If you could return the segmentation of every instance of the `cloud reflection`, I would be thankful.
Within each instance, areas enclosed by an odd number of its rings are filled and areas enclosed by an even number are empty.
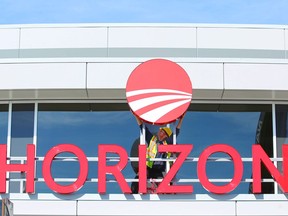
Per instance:
[[[49,127],[65,125],[73,126],[86,125],[101,125],[118,124],[122,124],[132,118],[132,114],[130,112],[126,111],[116,111],[114,112],[39,112],[38,117],[38,124],[41,124],[41,126]]]

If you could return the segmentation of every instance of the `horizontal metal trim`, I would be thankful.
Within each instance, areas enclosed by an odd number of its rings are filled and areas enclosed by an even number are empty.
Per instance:
[[[63,200],[94,201],[121,201],[125,200],[136,201],[145,201],[149,200],[160,201],[173,201],[184,200],[190,202],[194,202],[195,200],[214,201],[247,201],[245,200],[258,201],[262,200],[269,201],[269,200],[276,201],[282,201],[287,202],[287,194],[227,194],[223,195],[211,194],[170,194],[172,195],[164,194],[148,194],[144,195],[140,194],[97,194],[98,193],[90,194],[76,194],[64,195],[52,193],[21,194],[17,193],[11,193],[9,194],[0,194],[0,197],[4,198],[9,196],[10,200],[29,200],[33,201],[50,200],[55,200],[59,201]]]
[[[161,57],[197,57],[197,49],[195,48],[109,48],[108,51],[108,56],[111,57]]]
[[[54,48],[52,49],[20,49],[19,52],[19,57],[22,58],[51,58],[51,57],[55,58],[78,57],[106,57],[107,55],[107,49],[105,48]]]
[[[200,180],[197,178],[189,178],[185,179],[177,179],[174,181],[172,182],[183,183],[200,183]],[[77,178],[53,178],[55,182],[73,182],[77,181]],[[19,178],[13,178],[9,177],[11,178],[6,178],[6,181],[15,182],[23,182],[27,181],[26,178],[27,177]],[[229,178],[221,179],[216,179],[208,178],[209,180],[209,182],[230,182],[234,179]],[[266,183],[273,182],[274,184],[275,180],[271,178],[270,179],[266,178],[265,179],[261,179],[261,182]],[[251,178],[246,178],[241,180],[241,183],[248,183],[253,182],[253,179]],[[86,182],[99,182],[99,179],[97,178],[88,178],[87,177]],[[138,179],[132,178],[134,179],[129,178],[125,178],[125,181],[130,183],[131,182],[137,182],[140,180]],[[34,179],[36,183],[40,183],[45,182],[45,179],[43,178],[36,178]],[[104,182],[110,183],[114,183],[119,182],[115,179],[106,179],[106,181]],[[164,179],[147,179],[148,182],[152,182],[150,181],[156,182],[160,182]]]
[[[221,57],[222,58],[265,58],[284,59],[285,57],[285,50],[273,50],[245,49],[206,49],[200,48],[202,49],[198,49],[198,57],[211,58],[217,57],[217,58]]]
[[[19,50],[17,49],[0,49],[0,59],[3,58],[18,58],[18,54]]]
[[[210,157],[206,160],[209,162],[230,162],[233,160],[229,157]],[[71,161],[78,161],[78,157],[56,157],[52,160],[57,161]],[[11,157],[7,157],[7,160],[12,161],[24,161],[28,159],[25,157],[17,156],[13,156]],[[151,158],[145,160],[150,161],[174,161],[177,159],[170,158],[168,159],[164,158]],[[196,157],[187,157],[184,162],[198,162],[200,158]],[[120,161],[120,157],[106,157],[106,161]],[[254,158],[250,157],[244,157],[246,158],[241,158],[242,162],[252,162]],[[93,162],[98,161],[99,157],[87,157],[88,162]],[[268,158],[272,161],[282,162],[284,158],[279,157],[277,158]],[[139,157],[128,157],[128,161],[139,161]],[[35,157],[36,162],[37,161],[43,161],[45,157]]]
[[[279,59],[287,59],[287,51],[283,50],[272,50],[250,49],[223,49],[219,48],[215,49],[205,48],[140,48],[50,48],[44,49],[10,49],[0,50],[0,58],[18,58],[22,59],[29,58],[81,58],[109,57],[114,58],[120,57],[123,58],[158,57],[203,58],[246,58]]]

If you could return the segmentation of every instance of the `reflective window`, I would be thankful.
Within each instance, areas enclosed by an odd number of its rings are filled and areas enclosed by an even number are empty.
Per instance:
[[[287,116],[288,110],[288,106],[286,105],[276,105],[276,126],[277,144],[277,155],[278,157],[282,157],[282,144],[283,144],[287,143],[288,139],[288,133],[287,120],[288,114]]]
[[[81,148],[87,157],[98,157],[98,144],[116,144],[124,147],[129,155],[130,149],[135,138],[139,137],[139,130],[135,123],[134,119],[127,107],[123,109],[117,105],[113,106],[102,105],[80,104],[57,104],[53,105],[45,104],[39,104],[38,122],[37,153],[38,156],[45,156],[48,151],[54,146],[61,144],[74,144]],[[54,161],[52,167],[52,176],[58,178],[77,178],[79,169],[78,161],[72,162]],[[96,181],[89,181],[98,177],[98,161],[89,161],[89,169],[88,180],[79,193],[98,193],[98,186]],[[114,183],[114,177],[107,175],[107,179],[112,182],[107,184],[107,192],[116,192],[121,193],[118,184]],[[126,178],[130,178],[134,177],[131,165],[129,163],[123,172]],[[36,185],[36,190],[43,192],[51,192],[44,183]],[[37,177],[42,178],[42,162],[37,167]],[[60,184],[71,184],[71,182],[63,182]],[[114,162],[107,162],[109,166]],[[102,111],[110,109],[112,111]],[[116,155],[107,155],[110,156],[118,156]],[[63,153],[58,156],[63,156]]]
[[[226,144],[232,147],[238,151],[242,158],[250,158],[252,155],[252,144],[256,143],[260,143],[264,149],[273,148],[272,139],[272,122],[271,105],[217,105],[194,105],[192,103],[190,110],[186,115],[182,125],[180,133],[176,143],[184,143],[193,144],[193,149],[189,156],[193,159],[200,156],[204,149],[214,144]],[[210,156],[215,159],[210,160],[207,164],[206,173],[209,179],[229,179],[233,178],[234,172],[234,167],[233,163],[228,161],[218,162],[214,161],[219,158],[229,158],[229,156],[223,153],[217,153]],[[243,161],[244,171],[242,179],[243,181],[232,193],[249,193],[249,182],[244,180],[251,178],[252,173],[251,162]],[[177,178],[182,179],[183,178],[197,179],[197,162],[187,161],[178,173]],[[199,183],[193,183],[194,189],[194,193],[208,193]],[[221,185],[229,183],[227,182],[212,182],[216,185]],[[265,124],[261,123],[263,116],[266,116],[265,120]]]
[[[11,130],[11,156],[26,156],[26,145],[29,144],[33,143],[34,121],[34,104],[13,104],[12,109]]]
[[[288,144],[288,125],[287,127],[288,119],[288,105],[276,105],[276,134],[277,152],[277,157],[280,158],[283,156],[282,153],[282,145],[284,144]],[[278,169],[283,173],[283,164],[282,162],[278,162],[277,165]],[[281,193],[281,189],[279,192]]]
[[[0,104],[0,144],[7,144],[7,137],[8,121],[8,105]]]
[[[193,104],[185,116],[181,129],[176,141],[179,144],[193,144],[193,149],[188,158],[177,174],[178,184],[192,184],[194,188],[194,193],[208,193],[197,180],[197,161],[193,158],[198,158],[204,149],[214,144],[226,144],[236,149],[243,158],[251,158],[251,152],[252,144],[257,143],[261,144],[270,156],[272,146],[272,122],[271,105],[239,105]],[[133,143],[139,144],[140,129],[134,117],[125,104],[39,104],[38,121],[37,146],[37,156],[42,157],[55,145],[67,143],[74,144],[81,148],[87,157],[98,157],[98,144],[116,144],[124,147],[130,156],[136,156]],[[207,176],[211,179],[224,179],[223,181],[214,182],[215,185],[220,185],[227,184],[234,174],[234,165],[229,159],[228,155],[221,153],[217,153],[210,156],[214,158],[225,158],[226,160],[219,162],[212,160],[208,162],[206,169]],[[64,161],[60,159],[52,163],[52,176],[55,178],[77,178],[79,171],[79,163],[76,161]],[[98,193],[98,188],[97,181],[94,180],[98,178],[98,162],[90,159],[88,179],[83,188],[77,193]],[[243,181],[232,193],[249,193],[249,181],[245,181],[251,178],[252,173],[251,168],[251,161],[244,161],[244,168]],[[107,174],[107,193],[122,193],[113,176]],[[129,163],[123,172],[125,179],[132,179],[136,176],[135,163]],[[37,193],[44,192],[51,192],[44,182],[36,184],[36,189]],[[43,178],[42,173],[42,162],[37,162],[37,178]],[[159,126],[147,125],[153,134],[157,133]],[[109,158],[118,156],[113,154],[109,154],[107,162],[109,166],[118,162],[113,161],[109,161]],[[58,157],[75,157],[74,155],[61,153]],[[66,185],[72,183],[64,180],[61,184]],[[169,127],[174,131],[175,124],[170,124]],[[194,179],[187,183],[184,179]],[[264,184],[263,188],[268,188]],[[269,188],[267,193],[271,192]]]
[[[26,157],[27,155],[26,147],[28,143],[29,144],[33,143],[34,123],[34,104],[13,104],[12,108],[11,131],[11,149],[10,153],[11,157]],[[14,182],[10,181],[10,193],[15,192],[19,192],[25,190],[24,185],[18,182]],[[10,173],[10,178],[23,178],[26,176],[22,173]],[[19,163],[22,161],[11,161],[11,163]]]

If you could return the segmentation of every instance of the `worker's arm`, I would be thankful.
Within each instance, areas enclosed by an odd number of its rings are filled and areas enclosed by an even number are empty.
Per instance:
[[[146,142],[150,143],[148,142],[152,139],[153,135],[149,129],[149,128],[145,126],[145,132],[146,130],[145,134],[145,138]],[[140,126],[141,134],[142,132],[142,127],[144,126],[143,121],[144,120],[142,120],[132,112],[135,117],[136,120],[138,125]]]
[[[186,111],[180,118],[176,127],[178,129],[180,129],[182,125],[183,120],[186,113]]]
[[[137,116],[133,113],[137,122],[137,123],[139,126],[143,124],[143,121]]]

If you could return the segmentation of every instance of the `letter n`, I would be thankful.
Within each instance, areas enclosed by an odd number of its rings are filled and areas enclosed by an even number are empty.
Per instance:
[[[261,185],[261,162],[265,165],[267,169],[276,182],[280,185],[284,193],[288,193],[288,175],[287,171],[288,161],[288,146],[287,144],[283,144],[282,148],[283,160],[283,175],[280,173],[261,146],[261,145],[256,144],[252,146],[252,155],[253,159],[252,163],[253,179],[253,193],[261,193],[262,190]]]

